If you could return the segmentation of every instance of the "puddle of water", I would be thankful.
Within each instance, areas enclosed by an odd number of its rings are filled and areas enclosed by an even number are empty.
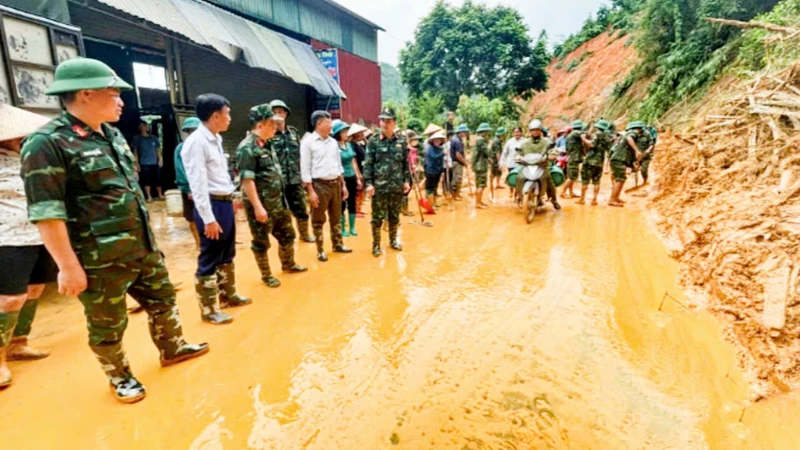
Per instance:
[[[547,212],[529,226],[510,203],[474,213],[466,202],[432,217],[434,228],[403,224],[405,252],[372,258],[367,220],[360,220],[361,236],[346,240],[357,252],[317,264],[312,244],[298,244],[298,262],[311,266],[310,273],[280,276],[284,286],[273,290],[260,285],[242,221],[237,271],[240,291],[256,300],[252,306],[234,311],[235,324],[223,328],[201,324],[191,288],[194,263],[191,239],[181,220],[153,214],[173,278],[184,283],[178,297],[186,333],[193,340],[209,340],[213,349],[208,356],[173,368],[160,369],[142,316],[133,316],[124,341],[135,372],[148,387],[150,397],[136,406],[117,405],[105,389],[103,376],[85,345],[84,319],[77,301],[46,302],[35,325],[35,342],[54,351],[46,361],[12,365],[18,383],[0,396],[0,440],[18,448],[86,448],[299,449],[404,448],[480,449],[575,448],[799,448],[793,437],[798,407],[794,394],[751,406],[741,416],[749,392],[736,368],[731,347],[722,341],[717,322],[706,313],[687,312],[670,300],[657,312],[665,292],[686,303],[676,282],[676,268],[638,211],[568,206],[560,213]],[[270,256],[278,264],[274,246]]]

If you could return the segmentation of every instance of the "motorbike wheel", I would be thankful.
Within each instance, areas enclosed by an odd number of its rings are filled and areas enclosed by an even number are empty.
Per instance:
[[[534,219],[536,214],[538,199],[535,188],[527,193],[526,206],[526,223],[528,224],[532,223]]]

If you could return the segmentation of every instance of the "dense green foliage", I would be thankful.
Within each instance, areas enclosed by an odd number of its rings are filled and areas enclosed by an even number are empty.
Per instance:
[[[401,80],[400,74],[397,68],[388,63],[380,62],[381,74],[382,102],[392,102],[396,104],[407,104],[408,100],[408,92]]]
[[[446,108],[453,109],[457,106],[461,95],[481,94],[491,98],[530,97],[534,92],[546,89],[547,79],[546,67],[550,58],[547,49],[546,36],[542,36],[535,44],[528,34],[528,29],[518,10],[505,6],[492,7],[467,0],[458,8],[443,0],[438,0],[433,9],[417,26],[414,38],[401,52],[399,69],[404,83],[408,88],[412,103],[426,94],[440,96]]]
[[[798,48],[796,40],[785,41],[781,40],[774,40],[775,34],[762,29],[747,30],[743,35],[742,43],[738,61],[739,65],[746,70],[757,71],[769,66],[774,67],[783,67],[800,58],[800,48]],[[758,16],[755,20],[789,27],[800,28],[800,0],[783,0],[769,12]],[[765,41],[769,38],[771,42],[768,49]]]
[[[494,129],[501,127],[505,127],[509,130],[518,125],[518,119],[523,112],[521,107],[515,102],[498,98],[490,99],[483,95],[477,95],[469,96],[463,95],[459,100],[458,107],[455,112],[459,123],[466,123],[473,131],[482,123],[488,123]]]
[[[632,29],[634,24],[634,16],[641,8],[646,0],[613,0],[610,6],[602,5],[594,17],[588,17],[579,32],[568,37],[563,43],[556,45],[553,52],[555,57],[562,58],[579,48],[580,46],[611,28],[615,29],[628,30]]]
[[[614,90],[614,98],[621,98],[637,80],[650,79],[647,96],[633,114],[648,121],[659,117],[679,101],[708,86],[739,54],[740,50],[745,51],[756,66],[765,64],[763,51],[753,38],[742,48],[741,29],[710,23],[705,18],[726,18],[747,21],[759,14],[772,9],[778,0],[615,0],[610,7],[602,7],[595,18],[588,19],[581,31],[569,38],[555,50],[556,56],[565,56],[588,40],[598,35],[610,27],[617,28],[633,33],[641,62],[627,78],[617,83]],[[789,3],[797,3],[797,0],[785,0]]]

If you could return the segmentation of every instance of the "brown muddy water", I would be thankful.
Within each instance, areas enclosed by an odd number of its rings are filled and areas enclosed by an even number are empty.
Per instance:
[[[155,226],[174,281],[183,283],[178,297],[186,333],[190,340],[211,342],[208,356],[166,369],[159,368],[143,315],[132,315],[124,342],[134,371],[148,389],[148,398],[136,405],[120,405],[111,398],[102,372],[88,349],[82,309],[75,299],[56,298],[42,304],[31,341],[54,354],[40,362],[12,363],[16,384],[0,394],[0,449],[64,449],[560,449],[751,449],[800,448],[798,434],[800,397],[791,394],[755,404],[748,403],[749,392],[716,320],[706,312],[688,312],[669,297],[658,311],[665,292],[679,302],[686,300],[677,282],[677,269],[647,221],[644,200],[628,198],[633,202],[623,210],[567,204],[560,214],[549,210],[527,226],[517,209],[504,199],[490,209],[475,211],[467,201],[428,219],[435,225],[428,229],[403,218],[402,237],[406,251],[372,258],[368,219],[359,220],[359,237],[345,239],[357,251],[351,255],[334,255],[324,264],[314,260],[314,244],[298,243],[298,262],[311,266],[308,274],[278,275],[284,286],[272,290],[260,283],[249,248],[247,224],[240,221],[237,269],[239,291],[256,299],[252,306],[232,311],[236,322],[223,328],[201,323],[193,294],[194,248],[182,219],[165,218],[161,204],[154,207]],[[269,252],[275,267],[278,263],[275,246]]]

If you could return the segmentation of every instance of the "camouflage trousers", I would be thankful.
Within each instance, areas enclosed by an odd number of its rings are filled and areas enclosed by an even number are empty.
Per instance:
[[[253,205],[245,199],[244,206],[252,236],[251,249],[254,253],[257,264],[264,278],[271,276],[271,272],[267,255],[270,245],[269,235],[272,234],[279,244],[279,256],[283,270],[295,266],[294,255],[294,242],[296,235],[292,225],[292,215],[288,209],[279,209],[268,212],[268,219],[266,223],[261,223],[256,220]]]
[[[371,220],[373,240],[373,244],[380,244],[381,238],[381,229],[384,218],[388,220],[390,240],[395,242],[400,222],[400,215],[403,203],[405,197],[402,192],[388,193],[376,193],[372,196],[372,220]]]
[[[88,289],[78,296],[84,307],[89,335],[89,344],[110,380],[127,376],[129,372],[121,343],[128,321],[126,306],[126,293],[134,298],[147,311],[150,334],[163,359],[168,359],[174,355],[183,343],[181,320],[176,303],[175,291],[160,252],[153,252],[133,261],[114,263],[108,267],[87,269]]]
[[[297,234],[303,237],[308,235],[310,215],[309,217],[307,197],[306,191],[302,184],[287,184],[285,187],[285,194],[291,214],[297,219]]]
[[[487,187],[488,181],[488,169],[483,169],[481,170],[475,170],[476,188],[483,188]]]
[[[463,177],[464,166],[458,163],[454,163],[454,167],[452,169],[452,174],[450,182],[451,192],[452,194],[457,196],[460,195],[461,186]]]

